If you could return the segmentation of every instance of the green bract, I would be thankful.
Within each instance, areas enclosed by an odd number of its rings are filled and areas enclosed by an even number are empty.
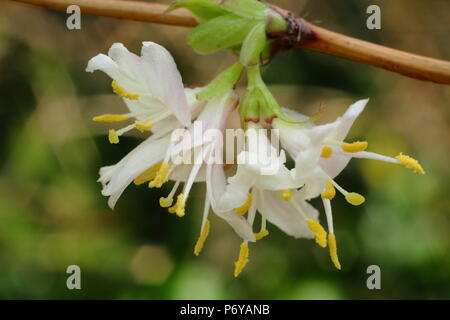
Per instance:
[[[264,48],[266,43],[266,31],[264,22],[261,22],[256,25],[253,28],[248,34],[245,39],[242,46],[240,54],[240,60],[242,64],[246,66],[251,65],[255,65],[259,63],[260,59],[260,55]]]
[[[256,87],[252,88],[248,87],[246,92],[240,104],[239,108],[239,112],[241,120],[241,123],[244,127],[244,121],[253,121],[258,122],[260,118],[260,111],[264,106],[266,102],[262,94],[260,89]]]
[[[201,92],[197,94],[197,99],[201,100],[210,98],[215,95],[219,95],[224,93],[231,89],[236,83],[239,79],[243,69],[243,65],[239,62],[237,62],[225,70],[221,73],[205,88]]]
[[[298,121],[290,117],[283,113],[280,106],[272,94],[267,87],[262,79],[259,65],[257,66],[247,67],[248,88],[246,90],[257,98],[257,104],[258,112],[265,120],[269,120],[274,117],[276,117],[288,123],[303,124],[309,123],[315,121],[321,115],[319,113],[305,121]],[[255,112],[251,109],[257,107],[246,107],[240,114],[245,119],[253,119]],[[248,114],[248,110],[251,110],[251,115]]]

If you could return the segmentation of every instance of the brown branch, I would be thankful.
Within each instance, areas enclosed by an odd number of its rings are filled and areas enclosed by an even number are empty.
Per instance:
[[[285,11],[275,7],[286,16],[290,22],[291,28],[287,33],[280,33],[270,35],[278,38],[282,41],[288,42],[291,47],[310,49],[371,65],[404,75],[412,78],[444,84],[450,84],[450,62],[417,55],[386,47],[350,37],[321,28],[299,18],[294,18]],[[166,13],[167,5],[144,2],[115,0],[12,0],[61,11],[66,11],[68,6],[74,4],[80,7],[82,13],[87,14],[172,25],[190,27],[197,25],[195,18],[187,11],[183,9],[178,9],[172,12]]]
[[[312,39],[303,43],[297,43],[295,47],[302,48],[306,48],[341,57],[351,60],[378,67],[413,78],[426,81],[430,81],[442,84],[450,84],[450,62],[418,55],[375,44],[365,41],[350,37],[315,26],[306,22],[303,23],[312,30],[313,35]]]
[[[25,3],[59,11],[66,11],[68,6],[73,5],[79,6],[82,14],[110,17],[131,20],[171,25],[187,27],[193,27],[198,24],[197,20],[191,15],[189,11],[182,9],[166,13],[168,6],[163,4],[145,2],[114,0],[12,0],[12,1]]]

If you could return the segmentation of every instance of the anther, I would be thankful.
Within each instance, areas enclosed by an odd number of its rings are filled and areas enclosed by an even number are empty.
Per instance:
[[[96,122],[120,122],[128,119],[128,117],[123,115],[113,114],[104,114],[102,115],[94,116],[92,120]]]
[[[244,215],[248,210],[249,209],[252,202],[252,195],[253,194],[249,193],[247,195],[247,200],[243,205],[239,207],[234,209],[235,213],[239,215]]]
[[[245,242],[240,245],[240,250],[238,259],[235,263],[234,277],[237,277],[242,271],[249,261],[248,256],[249,258],[249,248],[247,243]]]
[[[327,199],[331,200],[335,197],[336,193],[336,191],[331,181],[326,181],[325,186],[325,190],[321,195],[321,197]]]
[[[337,249],[335,235],[330,233],[328,236],[328,241],[329,247],[330,257],[335,267],[339,270],[341,270],[341,265],[339,261],[337,253]]]
[[[254,234],[256,240],[260,240],[268,235],[269,233],[267,229],[264,229],[259,232]]]
[[[399,155],[395,157],[399,162],[407,168],[412,170],[417,173],[421,174],[425,174],[425,172],[424,170],[417,160],[407,155],[400,153]]]
[[[358,206],[365,202],[365,200],[364,196],[354,192],[350,192],[345,195],[345,198],[347,202],[355,206]]]
[[[281,195],[282,199],[287,201],[292,199],[292,193],[290,189],[282,189],[284,190],[280,190]]]
[[[114,129],[110,129],[108,135],[109,142],[112,144],[118,144],[119,142],[119,135],[117,133]]]
[[[315,236],[315,239],[316,243],[322,247],[326,247],[327,245],[327,233],[324,229],[319,222],[311,219],[309,219],[308,221],[307,219],[308,226]]]
[[[354,153],[366,150],[368,146],[368,142],[364,141],[355,141],[357,142],[349,143],[342,143],[341,146],[343,151],[351,153]]]
[[[139,98],[139,94],[135,94],[127,92],[124,88],[119,85],[117,81],[113,80],[111,85],[114,92],[115,93],[120,96],[131,100],[136,100]]]
[[[333,149],[330,147],[326,146],[322,148],[321,157],[324,158],[329,158],[332,154]]]
[[[194,249],[194,253],[197,257],[198,256],[203,248],[205,242],[209,233],[210,229],[210,224],[209,220],[206,220],[201,232],[201,233],[195,245]]]

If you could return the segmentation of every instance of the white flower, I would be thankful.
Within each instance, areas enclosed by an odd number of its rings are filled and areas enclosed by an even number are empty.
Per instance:
[[[129,110],[126,114],[106,114],[94,117],[93,121],[104,122],[120,122],[131,118],[135,119],[134,123],[118,130],[110,129],[109,134],[110,143],[118,143],[120,135],[135,128],[141,131],[151,130],[156,131],[160,128],[165,128],[169,123],[178,122],[184,126],[189,126],[192,118],[191,113],[197,113],[199,105],[195,98],[196,91],[189,89],[184,89],[180,74],[172,57],[166,49],[154,42],[143,42],[141,57],[130,52],[120,43],[113,44],[109,50],[108,55],[100,54],[92,58],[89,62],[86,71],[91,72],[98,70],[103,71],[113,79],[112,86],[114,92],[123,98]],[[159,122],[159,127],[154,125]]]
[[[264,190],[279,190],[295,188],[297,185],[290,170],[284,165],[286,158],[283,150],[280,154],[277,149],[273,146],[266,135],[266,130],[255,126],[250,126],[245,134],[247,142],[243,151],[239,152],[237,159],[237,167],[235,175],[229,178],[225,189],[216,203],[215,209],[219,211],[225,211],[232,210],[243,205],[247,200],[247,195],[252,187]]]
[[[363,110],[369,100],[365,99],[352,104],[344,114],[332,123],[323,125],[309,125],[302,127],[286,123],[279,119],[273,120],[273,126],[278,129],[281,143],[295,161],[295,178],[304,185],[300,191],[302,198],[309,199],[322,195],[328,226],[328,242],[333,263],[340,270],[333,227],[331,204],[330,200],[334,198],[336,189],[342,193],[347,201],[353,205],[360,205],[366,200],[363,196],[354,192],[349,192],[335,182],[334,178],[346,167],[351,158],[363,158],[379,160],[398,164],[402,164],[418,173],[425,173],[417,161],[405,155],[401,154],[394,158],[365,151],[368,145],[367,141],[359,141],[348,143],[344,141],[353,123]],[[303,115],[290,111],[292,116],[301,121],[305,119]]]
[[[138,146],[116,165],[101,168],[99,181],[103,184],[102,194],[110,197],[108,203],[112,208],[123,191],[133,180],[138,186],[149,181],[149,186],[158,188],[171,179],[175,182],[168,196],[160,198],[160,206],[168,208],[169,212],[181,217],[185,215],[185,206],[194,182],[205,181],[207,171],[214,166],[224,167],[221,163],[213,162],[214,158],[221,157],[223,146],[222,138],[228,116],[235,107],[238,101],[237,96],[232,90],[223,95],[214,97],[209,100],[196,120],[187,130],[176,132],[176,125],[172,125],[171,131],[167,134],[156,133]],[[217,212],[215,213],[229,223],[241,238],[248,240],[255,240],[250,224],[242,217],[231,212]],[[205,207],[199,239],[195,247],[195,253],[199,254],[209,231],[209,224],[208,217],[210,205],[210,198],[206,196]],[[182,181],[184,185],[183,190],[178,194],[174,205],[174,199]],[[207,182],[207,191],[215,188],[210,184],[214,181],[210,179]],[[198,128],[201,132],[195,132]]]
[[[286,160],[284,152],[279,153],[270,142],[264,130],[258,126],[250,124],[246,133],[247,141],[246,147],[238,154],[236,174],[229,178],[227,184],[223,167],[214,165],[207,174],[207,180],[210,186],[209,193],[213,210],[217,213],[230,211],[236,216],[244,216],[247,212],[247,220],[252,227],[258,210],[262,218],[260,231],[254,234],[254,239],[245,239],[241,246],[239,257],[235,264],[235,276],[239,275],[247,263],[249,251],[248,242],[261,239],[269,234],[266,225],[266,220],[274,224],[289,235],[299,238],[311,238],[315,236],[318,243],[322,245],[327,240],[323,238],[325,232],[317,220],[318,212],[302,198],[301,193],[295,189],[301,186],[294,178],[292,173],[284,164]]]
[[[247,264],[249,257],[249,242],[254,242],[268,235],[267,222],[272,223],[287,234],[297,238],[313,238],[322,247],[329,246],[331,259],[337,269],[341,268],[337,253],[336,239],[334,233],[331,200],[336,196],[336,189],[343,194],[349,203],[360,206],[365,200],[363,196],[346,190],[333,180],[346,167],[352,157],[380,160],[403,165],[423,175],[424,171],[416,160],[401,153],[394,158],[365,151],[368,146],[367,141],[345,142],[346,137],[355,120],[364,109],[369,99],[357,101],[340,117],[330,124],[321,125],[292,123],[289,118],[296,119],[300,122],[308,122],[308,117],[290,110],[284,110],[289,117],[283,117],[270,95],[262,97],[254,103],[247,102],[246,108],[239,110],[242,122],[247,119],[244,145],[237,148],[225,148],[224,141],[227,121],[235,113],[239,100],[234,90],[218,94],[200,102],[196,97],[202,88],[185,89],[173,58],[167,50],[153,42],[144,42],[140,56],[131,53],[120,43],[113,44],[107,55],[99,54],[89,61],[86,71],[101,70],[112,78],[113,91],[124,99],[129,111],[124,114],[105,114],[93,118],[97,122],[119,122],[133,118],[133,123],[121,129],[108,131],[110,143],[118,143],[120,135],[135,128],[141,131],[152,131],[153,134],[116,164],[101,168],[98,181],[102,183],[102,195],[109,197],[108,204],[112,209],[126,188],[133,180],[136,185],[148,184],[149,188],[159,188],[170,180],[174,184],[168,196],[159,198],[159,205],[179,217],[184,217],[186,205],[195,182],[206,182],[205,203],[199,238],[194,248],[194,255],[200,254],[210,230],[209,214],[210,210],[226,221],[243,240],[233,275],[238,276]],[[322,198],[328,229],[328,235],[318,220],[319,212],[306,201],[319,196]],[[278,137],[284,150],[279,151],[274,141],[270,141],[266,130],[259,123],[261,115],[272,128],[271,137]],[[227,177],[223,160],[225,151],[227,160],[231,151],[235,172]],[[261,215],[261,227],[257,233],[253,229],[257,212]],[[295,162],[295,169],[287,168],[285,150]],[[214,82],[215,91],[222,84],[223,80]],[[235,150],[239,154],[234,158]]]

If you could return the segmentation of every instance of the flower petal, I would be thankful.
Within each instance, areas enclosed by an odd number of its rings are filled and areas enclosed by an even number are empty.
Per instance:
[[[142,52],[141,54],[145,67],[145,71],[147,75],[146,79],[149,90],[154,95],[163,101],[165,105],[169,108],[183,125],[188,126],[191,121],[191,115],[190,110],[188,107],[181,76],[171,55],[164,47],[152,42],[143,42]]]
[[[155,114],[168,116],[172,115],[171,111],[165,107],[163,103],[158,99],[147,94],[145,95],[140,95],[139,99],[135,100],[132,100],[124,98],[125,103],[130,111],[135,114],[135,118],[143,122],[147,120],[150,115]]]
[[[243,205],[247,200],[247,194],[251,185],[246,182],[249,178],[251,181],[251,176],[247,176],[247,180],[243,178],[243,183],[231,184],[227,184],[223,165],[219,164],[213,164],[208,166],[206,177],[207,182],[208,194],[210,198],[211,205],[214,211],[222,213],[230,211]]]
[[[302,181],[304,185],[299,191],[300,195],[303,199],[308,200],[312,199],[318,196],[323,193],[326,182],[328,178],[324,175],[320,168],[317,167],[311,171],[306,175],[302,177]]]
[[[169,143],[170,136],[158,137],[158,135],[154,135],[149,138],[139,145],[120,161],[115,165],[101,168],[99,181],[102,182],[103,186],[102,194],[105,196],[111,196],[109,203],[110,207],[113,208],[117,200],[128,185],[141,173],[146,169],[157,163],[162,161]]]
[[[301,214],[291,201],[297,201],[298,206],[302,209],[303,212],[309,219],[318,220],[318,211],[308,203],[300,198],[300,192],[293,192],[293,197],[290,201],[283,200],[279,192],[273,191],[262,191],[262,196],[258,198],[258,209],[266,218],[270,222],[275,225],[287,234],[297,238],[305,238],[310,239],[315,237],[309,229],[307,223]]]
[[[226,180],[223,166],[219,164],[208,165],[206,174],[207,194],[210,200],[213,212],[226,221],[243,240],[251,241],[255,241],[252,227],[246,219],[232,211],[226,211],[218,210],[218,200],[224,192],[226,184]],[[231,207],[235,208],[238,206],[232,204]]]
[[[109,50],[109,56],[102,54],[98,55],[89,60],[86,70],[88,72],[93,72],[97,70],[100,70],[104,72],[114,80],[128,92],[138,94],[140,95],[148,93],[145,87],[144,74],[141,66],[140,57],[130,52],[120,43],[114,43]]]
[[[366,99],[360,100],[352,104],[347,110],[344,115],[340,117],[334,122],[339,124],[336,129],[328,138],[338,141],[343,141],[347,135],[354,122],[356,119],[364,109],[369,100],[368,98]]]
[[[334,178],[347,166],[349,161],[351,160],[352,156],[336,152],[333,150],[332,156],[328,158],[320,158],[319,162],[320,166],[325,172],[326,174],[332,178]]]

